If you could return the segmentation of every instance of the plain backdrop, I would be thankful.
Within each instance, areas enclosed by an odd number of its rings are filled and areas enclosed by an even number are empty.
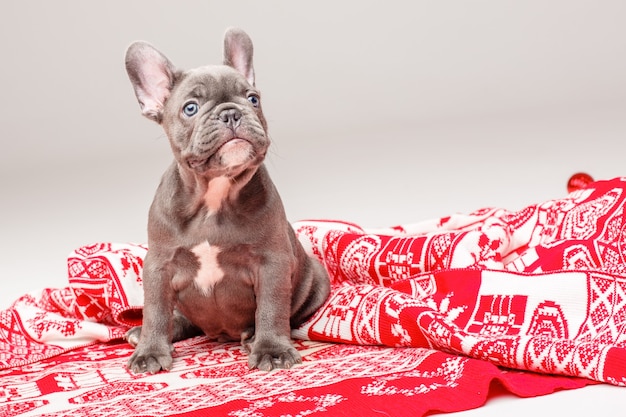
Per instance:
[[[626,175],[626,4],[623,0],[413,1],[190,1],[143,0],[99,2],[57,0],[53,2],[27,0],[0,4],[0,193],[2,214],[0,218],[0,307],[5,307],[23,292],[66,285],[66,255],[76,247],[100,241],[146,242],[146,216],[156,185],[171,159],[168,142],[158,125],[142,117],[123,66],[125,48],[135,39],[149,40],[182,69],[222,61],[222,35],[228,26],[238,26],[250,33],[255,45],[255,68],[273,144],[266,163],[283,198],[289,219],[326,218],[349,220],[367,227],[383,227],[494,206],[516,210],[526,205],[566,195],[567,179],[580,170],[600,179]],[[546,407],[566,408],[562,415],[614,415],[624,391],[604,385],[531,400],[493,400],[488,407],[461,414],[534,413]]]

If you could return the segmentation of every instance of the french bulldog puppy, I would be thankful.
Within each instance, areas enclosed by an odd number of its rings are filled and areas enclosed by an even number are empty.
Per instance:
[[[263,162],[270,143],[266,120],[262,112],[260,91],[255,87],[252,41],[245,32],[231,27],[224,36],[224,65],[207,66],[185,71],[176,69],[165,56],[148,43],[135,41],[126,52],[126,69],[143,114],[162,126],[170,142],[174,160],[163,176],[150,209],[148,221],[148,250],[143,269],[144,303],[142,326],[130,329],[125,338],[136,348],[126,366],[135,373],[154,373],[172,368],[173,342],[204,333],[210,338],[221,341],[240,341],[247,350],[249,367],[267,371],[277,368],[289,368],[302,361],[291,341],[291,329],[303,323],[322,305],[330,291],[329,279],[323,265],[305,253],[286,217],[282,202]]]

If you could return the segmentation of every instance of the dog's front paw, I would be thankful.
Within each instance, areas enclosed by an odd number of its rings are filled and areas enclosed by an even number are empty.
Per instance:
[[[245,347],[250,350],[248,361],[249,368],[252,369],[256,368],[260,370],[269,372],[274,369],[288,369],[297,364],[302,363],[301,355],[293,346],[289,339],[285,340],[280,339],[274,340],[256,340]]]
[[[172,357],[173,345],[165,343],[154,346],[138,345],[128,361],[127,365],[128,369],[135,374],[144,373],[154,374],[162,370],[167,371],[171,369],[173,361]]]

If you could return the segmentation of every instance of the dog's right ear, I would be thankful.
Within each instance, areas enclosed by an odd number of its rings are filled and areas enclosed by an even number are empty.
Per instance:
[[[143,115],[159,123],[161,122],[163,114],[164,104],[169,96],[174,83],[176,70],[172,63],[160,52],[147,42],[137,41],[130,45],[126,53],[125,63],[127,72],[133,87]]]

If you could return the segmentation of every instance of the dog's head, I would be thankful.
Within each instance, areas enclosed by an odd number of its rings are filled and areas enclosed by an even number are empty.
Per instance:
[[[269,145],[266,122],[261,109],[260,93],[255,87],[252,43],[246,32],[232,28],[226,32],[224,40],[224,65],[207,66],[187,71],[177,70],[165,56],[147,42],[135,42],[128,49],[126,55],[126,68],[143,114],[162,125],[168,137],[175,157],[181,168],[210,178],[220,176],[235,177],[241,173],[257,167],[262,163]]]

